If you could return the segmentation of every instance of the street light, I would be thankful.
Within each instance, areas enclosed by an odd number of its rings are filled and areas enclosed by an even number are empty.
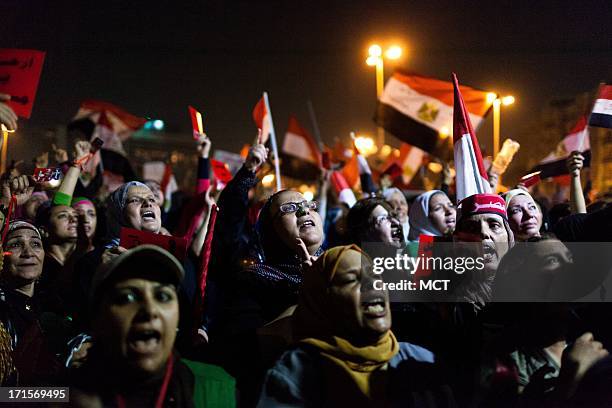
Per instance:
[[[500,145],[500,119],[501,105],[508,106],[515,102],[514,96],[508,95],[500,98],[497,94],[489,93],[487,96],[487,101],[493,104],[493,159],[498,154]]]
[[[403,52],[401,47],[397,45],[389,46],[384,52],[381,46],[377,44],[372,44],[368,50],[368,56],[365,62],[369,66],[376,66],[376,89],[377,99],[380,99],[382,95],[384,86],[384,59],[395,60],[399,59],[402,55]],[[379,145],[384,145],[384,129],[378,126],[377,131],[377,137]]]
[[[14,133],[16,130],[9,130],[4,124],[0,124],[0,130],[2,134],[2,142],[0,154],[0,173],[4,174],[6,170],[7,166],[7,159],[8,141],[8,137],[9,133]]]

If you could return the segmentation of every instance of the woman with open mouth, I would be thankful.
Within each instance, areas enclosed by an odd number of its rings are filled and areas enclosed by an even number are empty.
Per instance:
[[[434,355],[424,348],[408,343],[398,342],[391,330],[391,316],[387,292],[374,289],[373,281],[377,278],[371,271],[372,261],[357,245],[334,247],[325,252],[305,275],[299,303],[293,318],[293,333],[296,344],[279,359],[274,367],[268,371],[258,407],[292,406],[345,406],[350,407],[379,406],[410,406],[422,398],[435,398],[441,406],[453,406],[454,402],[449,389],[441,393],[440,377],[435,375]]]
[[[395,216],[393,209],[385,200],[381,198],[374,197],[359,200],[349,211],[347,217],[348,237],[347,241],[364,247],[367,243],[381,243],[385,246],[395,249],[403,249],[405,243],[401,224]]]
[[[257,331],[280,316],[290,315],[297,302],[303,274],[300,242],[304,245],[310,257],[321,254],[324,237],[322,222],[317,202],[308,200],[299,192],[292,190],[281,190],[270,196],[259,212],[255,228],[251,227],[248,216],[249,190],[259,183],[255,174],[267,159],[268,152],[263,144],[255,143],[250,150],[244,164],[224,189],[218,201],[219,210],[213,242],[213,257],[209,278],[217,292],[216,300],[212,306],[216,312],[210,316],[210,347],[218,362],[236,377],[242,400],[247,406],[256,402],[260,387],[258,375],[264,375],[264,359],[275,360],[281,351],[270,351],[270,357],[263,350]]]
[[[10,345],[20,385],[38,385],[53,384],[61,370],[61,365],[54,355],[47,337],[45,333],[49,327],[43,327],[43,323],[48,325],[60,320],[46,308],[36,284],[42,273],[45,254],[41,234],[35,226],[25,221],[11,221],[4,246],[5,252],[0,285],[0,318],[10,337]],[[44,311],[46,316],[44,322],[40,319]],[[55,331],[54,336],[61,336],[60,332]]]
[[[93,346],[88,350],[85,364],[71,372],[71,404],[78,407],[105,406],[130,407],[134,406],[159,407],[173,406],[178,407],[235,406],[235,381],[219,367],[179,358],[174,349],[179,319],[178,288],[184,276],[183,268],[176,258],[161,248],[151,245],[142,245],[125,252],[99,268],[93,280],[89,301],[93,339]]]

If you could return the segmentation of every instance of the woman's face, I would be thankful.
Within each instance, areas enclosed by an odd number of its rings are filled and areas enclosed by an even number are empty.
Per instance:
[[[124,211],[124,217],[129,227],[139,230],[155,233],[159,233],[161,226],[161,210],[154,195],[148,187],[139,185],[130,187],[127,194],[126,205]]]
[[[393,218],[385,208],[378,204],[371,212],[368,221],[370,227],[368,239],[374,242],[380,242],[399,248],[403,245],[403,236],[400,224],[397,219]]]
[[[172,285],[140,278],[132,278],[117,283],[104,293],[94,322],[94,333],[105,353],[105,357],[128,368],[132,372],[144,375],[155,374],[163,368],[171,353],[174,345],[179,318],[179,309],[176,288]]]
[[[96,232],[97,222],[96,211],[95,207],[92,203],[87,201],[83,201],[73,206],[79,216],[83,217],[85,231],[88,238],[93,238]]]
[[[301,238],[307,248],[316,246],[317,248],[322,244],[323,238],[323,231],[321,217],[315,210],[310,210],[304,205],[308,202],[301,193],[294,191],[284,191],[276,196],[270,208],[274,230],[283,243],[290,248],[295,248],[297,238]],[[300,204],[297,211],[293,212],[285,212],[281,211],[281,207],[290,203]]]
[[[405,198],[401,193],[396,192],[392,194],[386,201],[393,209],[395,217],[403,224],[408,222],[408,212],[409,208],[407,202]]]
[[[429,210],[428,217],[434,227],[443,234],[451,233],[454,231],[456,222],[456,210],[454,205],[444,193],[436,193],[429,199]]]
[[[364,264],[362,268],[362,256],[358,251],[348,250],[342,255],[329,289],[329,311],[332,321],[338,329],[340,335],[350,340],[355,344],[366,344],[374,342],[381,338],[391,327],[391,316],[387,291],[375,290],[373,284],[375,277],[372,271],[372,264],[364,257]]]
[[[573,264],[573,256],[570,250],[560,241],[556,239],[547,239],[545,240],[533,243],[528,243],[533,254],[529,259],[529,263],[535,266],[535,269],[545,274],[553,274],[561,270],[567,266]]]
[[[522,194],[516,196],[511,199],[508,208],[509,223],[512,230],[518,240],[526,240],[531,237],[540,236],[539,232],[542,224],[542,214],[534,201],[527,195]]]
[[[156,198],[159,206],[161,207],[164,205],[165,199],[163,192],[162,192],[160,184],[158,182],[151,180],[147,180],[149,181],[145,181],[145,183],[149,188],[153,194]]]
[[[44,256],[45,254],[42,241],[38,236],[36,232],[30,229],[23,228],[14,231],[7,236],[6,251],[4,273],[8,274],[7,278],[15,282],[19,285],[24,285],[32,282],[38,279],[42,272]]]
[[[26,217],[30,220],[34,220],[36,216],[37,211],[41,204],[45,202],[45,198],[40,195],[33,195],[24,205],[24,210]]]
[[[51,208],[49,224],[49,232],[51,239],[62,242],[69,241],[73,241],[77,239],[77,225],[78,219],[76,210],[71,207],[62,205],[58,205]]]

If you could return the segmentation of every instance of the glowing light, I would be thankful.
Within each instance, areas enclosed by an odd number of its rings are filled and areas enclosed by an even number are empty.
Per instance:
[[[515,102],[515,98],[513,96],[509,95],[502,98],[502,101],[503,105],[507,106],[512,104]]]
[[[386,57],[393,60],[394,59],[399,59],[402,55],[402,50],[400,46],[394,45],[387,49],[386,53]]]
[[[497,94],[493,93],[494,92],[489,92],[488,94],[487,92],[486,99],[487,103],[493,103],[497,98]]]
[[[439,163],[435,162],[430,162],[428,165],[428,169],[432,172],[438,174],[436,173],[440,173],[443,169],[443,165]]]
[[[274,174],[266,174],[262,179],[262,183],[264,187],[269,187],[271,186],[275,179],[275,178]]]
[[[381,60],[379,57],[369,56],[366,60],[366,64],[369,66],[374,66],[378,64]]]
[[[303,193],[304,198],[308,201],[309,201],[313,200],[314,196],[313,192],[309,190]]]
[[[164,121],[159,119],[157,119],[152,122],[152,125],[154,129],[159,131],[164,129]]]
[[[444,126],[440,129],[439,133],[441,137],[445,139],[446,138],[450,135],[450,130],[448,126]]]
[[[392,152],[393,148],[389,145],[384,145],[381,149],[380,151],[380,155],[384,157],[389,156]]]
[[[367,156],[376,153],[378,149],[374,141],[371,137],[363,136],[357,136],[354,140],[355,146],[358,150],[363,156]]]
[[[382,49],[379,45],[375,44],[374,44],[370,46],[368,50],[369,55],[373,57],[381,57],[382,55]]]

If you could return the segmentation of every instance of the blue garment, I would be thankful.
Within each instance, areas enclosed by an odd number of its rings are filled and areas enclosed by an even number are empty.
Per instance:
[[[284,353],[277,362],[275,366],[267,372],[259,402],[257,407],[315,407],[326,406],[326,392],[335,390],[326,390],[325,374],[321,368],[321,359],[317,350],[301,345]],[[435,385],[440,381],[433,353],[426,349],[406,342],[399,342],[399,352],[390,360],[385,371],[388,376],[389,391],[387,395],[387,402],[393,407],[439,407],[454,406],[454,400],[449,389]],[[372,405],[377,405],[375,400]]]

